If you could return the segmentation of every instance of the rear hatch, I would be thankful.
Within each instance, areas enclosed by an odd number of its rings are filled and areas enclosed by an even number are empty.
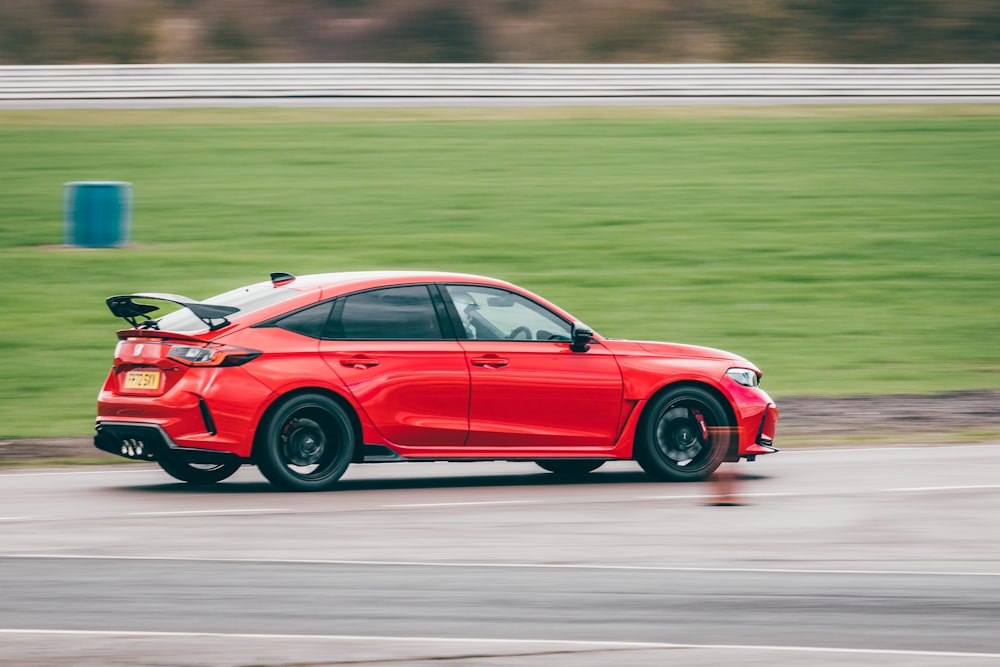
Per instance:
[[[108,389],[117,394],[143,396],[160,396],[167,392],[183,377],[186,367],[196,365],[192,360],[213,361],[216,351],[228,347],[193,337],[132,329],[119,332],[120,339],[115,351],[113,368]]]
[[[105,300],[112,314],[127,321],[132,327],[119,332],[113,368],[106,388],[116,394],[153,397],[165,394],[193,367],[223,367],[240,365],[259,356],[262,352],[216,342],[219,337],[240,327],[239,318],[301,295],[300,291],[288,285],[295,280],[290,274],[272,274],[272,280],[244,287],[200,301],[175,294],[148,292],[112,296]],[[151,314],[159,310],[162,302],[181,307],[155,320]]]

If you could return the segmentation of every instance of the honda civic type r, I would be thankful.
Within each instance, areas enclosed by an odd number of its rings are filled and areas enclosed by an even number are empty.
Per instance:
[[[287,273],[201,301],[163,292],[109,296],[107,306],[131,326],[119,332],[113,366],[99,395],[95,442],[97,448],[131,459],[155,461],[174,478],[199,485],[225,480],[243,464],[255,464],[271,483],[286,490],[329,489],[353,462],[495,460],[532,461],[551,473],[582,476],[610,460],[635,459],[652,478],[679,481],[704,480],[722,463],[772,453],[778,409],[759,385],[761,372],[744,358],[719,350],[680,344],[604,338],[550,302],[505,281],[466,274],[382,271],[333,273],[296,277]],[[164,302],[180,307],[156,319],[150,315]]]

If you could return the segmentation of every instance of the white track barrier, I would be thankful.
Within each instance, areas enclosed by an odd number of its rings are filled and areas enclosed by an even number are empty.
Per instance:
[[[0,100],[188,99],[193,98],[541,98],[577,97],[596,98],[775,97],[805,98],[898,97],[1000,97],[1000,65],[800,65],[796,64],[622,65],[494,65],[324,64],[265,64],[199,65],[130,65],[0,66]]]

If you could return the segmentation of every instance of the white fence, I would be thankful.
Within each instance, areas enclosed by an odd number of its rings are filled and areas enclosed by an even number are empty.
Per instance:
[[[785,64],[719,65],[417,65],[395,64],[252,64],[248,65],[142,65],[0,66],[0,100],[172,99],[205,98],[395,98],[473,97],[489,98],[600,97],[661,98],[706,97],[1000,97],[1000,65],[789,65]]]

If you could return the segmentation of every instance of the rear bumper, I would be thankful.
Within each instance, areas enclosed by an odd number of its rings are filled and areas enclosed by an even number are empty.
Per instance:
[[[98,421],[94,440],[95,448],[132,460],[155,461],[167,459],[195,463],[205,463],[214,464],[241,460],[237,455],[228,452],[177,446],[161,426],[155,424],[108,421]]]

